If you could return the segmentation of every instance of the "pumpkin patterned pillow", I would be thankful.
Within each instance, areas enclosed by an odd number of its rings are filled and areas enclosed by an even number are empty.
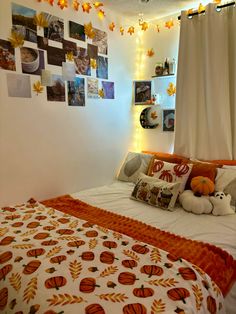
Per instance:
[[[180,187],[179,191],[182,192],[184,191],[185,185],[191,172],[192,168],[192,164],[183,163],[179,164],[175,164],[166,162],[160,160],[155,157],[153,157],[150,163],[148,173],[149,176],[152,176],[168,182],[171,183],[178,182],[180,183]]]
[[[131,198],[139,201],[144,202],[150,205],[173,211],[179,193],[179,189],[180,183],[176,182],[177,183],[169,183],[165,181],[155,178],[141,174],[137,182],[131,195]]]

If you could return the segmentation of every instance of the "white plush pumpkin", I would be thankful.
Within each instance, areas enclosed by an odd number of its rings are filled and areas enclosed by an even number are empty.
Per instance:
[[[194,195],[194,192],[190,190],[186,190],[180,195],[179,199],[180,203],[185,210],[189,212],[192,212],[196,214],[208,214],[212,212],[213,207],[211,202],[210,201],[208,196],[201,196],[199,197]]]

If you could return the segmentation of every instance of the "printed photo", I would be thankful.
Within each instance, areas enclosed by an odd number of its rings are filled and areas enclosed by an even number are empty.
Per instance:
[[[82,75],[86,75],[90,76],[91,75],[90,58],[88,55],[87,51],[85,48],[77,47],[77,55],[74,59],[76,71],[76,73]]]
[[[107,55],[108,51],[107,34],[107,33],[98,29],[94,29],[95,33],[95,37],[92,39],[92,43],[97,46],[98,46],[98,53]]]
[[[175,110],[173,109],[164,109],[163,112],[163,131],[174,131],[175,117]]]
[[[104,99],[114,99],[114,82],[102,81],[102,88],[104,92]]]
[[[66,61],[65,58],[65,51],[62,49],[55,47],[51,47],[49,46],[47,50],[47,56],[48,64],[59,66],[62,66],[62,63]]]
[[[63,19],[60,18],[47,13],[43,13],[43,14],[45,18],[48,22],[48,27],[44,28],[44,37],[48,38],[48,39],[60,42],[63,42],[64,36],[64,23]]]
[[[88,44],[88,49],[87,47],[88,51],[88,54],[90,58],[90,59],[94,59],[97,60],[98,54],[98,47],[94,45]]]
[[[23,35],[25,40],[28,41],[36,43],[37,41],[37,26],[35,25],[33,21],[36,14],[36,11],[26,7],[13,3],[12,4],[12,22],[13,26],[12,28],[13,30],[18,32]]]
[[[63,62],[62,65],[62,74],[63,80],[68,81],[74,81],[76,76],[75,68],[75,64],[71,62]]]
[[[30,77],[29,75],[15,74],[11,73],[7,73],[7,78],[8,96],[11,97],[16,97],[27,98],[31,98],[31,88]]]
[[[87,81],[87,97],[90,98],[96,99],[99,98],[98,95],[98,79],[90,78],[88,78]]]
[[[84,78],[82,78],[76,77],[75,81],[71,81],[67,82],[68,86],[68,105],[71,106],[85,106],[85,82]]]
[[[66,40],[63,40],[63,49],[66,55],[66,53],[74,52],[73,53],[73,55],[76,56],[77,54],[77,47],[76,43]]]
[[[69,22],[69,37],[73,38],[78,40],[85,41],[85,39],[84,26],[80,24],[70,21]]]
[[[65,100],[65,83],[60,75],[52,75],[52,86],[47,86],[47,100],[49,101],[53,101],[64,102]]]
[[[151,101],[152,97],[152,92],[151,88],[152,86],[152,82],[150,81],[135,81],[134,84],[134,92],[135,104],[138,105],[142,105],[149,101]]]
[[[38,48],[39,48],[43,50],[47,50],[48,46],[48,38],[43,37],[39,36],[37,36],[37,44]]]
[[[15,56],[15,50],[11,45],[11,43],[5,40],[1,40],[0,38],[0,69],[15,71],[16,71]]]
[[[97,63],[97,65],[96,74],[98,78],[107,79],[108,79],[108,58],[100,56],[98,56]]]
[[[26,47],[22,47],[21,49],[20,47],[21,62],[22,68],[22,72],[25,73],[37,75],[41,75],[42,69],[46,68],[45,67],[44,56],[44,52],[41,50],[39,50],[31,48]]]

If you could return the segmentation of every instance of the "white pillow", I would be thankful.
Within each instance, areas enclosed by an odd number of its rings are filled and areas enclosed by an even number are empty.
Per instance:
[[[221,193],[220,191],[215,193],[215,196],[211,196],[210,199],[210,200],[213,205],[213,209],[212,214],[216,216],[225,215],[235,214],[235,211],[231,208],[230,203],[231,199],[231,195],[228,194],[227,197],[222,191]]]
[[[150,205],[173,211],[179,192],[180,182],[173,183],[169,183],[165,181],[152,177],[141,174],[137,182],[131,195],[131,198],[139,201],[144,202]]]
[[[231,196],[231,205],[235,206],[236,202],[236,167],[235,169],[231,168],[218,168],[217,171],[217,175],[215,181],[215,191],[222,191],[226,194],[230,194]]]
[[[135,184],[138,178],[141,173],[147,174],[149,163],[153,155],[139,153],[129,152],[127,155],[118,175],[118,180],[129,182],[134,182]]]

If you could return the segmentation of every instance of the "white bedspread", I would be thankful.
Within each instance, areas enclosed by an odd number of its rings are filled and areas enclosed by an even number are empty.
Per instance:
[[[72,196],[92,205],[120,214],[129,217],[133,218],[163,230],[171,232],[191,239],[210,243],[222,248],[231,254],[236,260],[236,215],[222,216],[217,217],[210,215],[197,215],[186,212],[180,207],[173,212],[167,211],[130,199],[131,193],[134,187],[134,183],[129,183],[117,181],[112,184],[87,190],[72,194]],[[236,314],[236,283],[225,299],[227,314]]]

